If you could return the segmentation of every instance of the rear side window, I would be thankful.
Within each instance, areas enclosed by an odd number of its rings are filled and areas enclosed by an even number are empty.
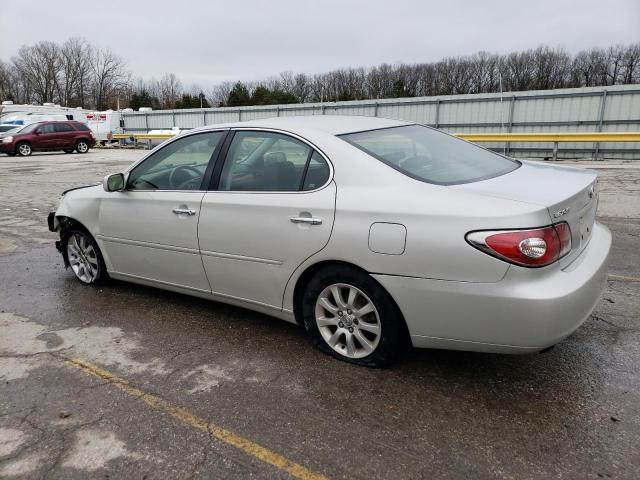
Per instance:
[[[231,142],[220,177],[218,190],[227,191],[274,192],[294,192],[302,190],[313,190],[325,184],[329,177],[329,168],[325,160],[308,145],[290,136],[272,132],[254,131],[238,131]]]
[[[79,123],[74,123],[74,128],[75,126],[76,130],[85,131],[89,131],[90,129],[87,125]]]
[[[519,168],[520,163],[434,129],[417,125],[411,125],[340,135],[341,138],[395,169],[413,178],[433,184],[448,185],[469,183],[502,175]]]
[[[59,124],[55,124],[55,131],[58,132],[68,132],[73,131],[73,128],[71,126],[71,125],[64,123],[57,123]]]
[[[314,151],[311,157],[307,169],[303,189],[306,191],[318,188],[325,184],[329,178],[330,172],[328,164],[320,154]]]

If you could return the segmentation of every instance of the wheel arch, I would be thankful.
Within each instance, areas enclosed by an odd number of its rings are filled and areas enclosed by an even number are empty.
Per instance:
[[[16,155],[18,153],[18,149],[21,144],[28,144],[33,152],[34,151],[33,144],[30,140],[26,139],[24,139],[17,141],[15,144],[15,151]]]
[[[392,294],[363,268],[350,262],[338,260],[323,260],[306,267],[304,271],[298,276],[293,293],[293,309],[295,321],[298,325],[302,325],[302,304],[304,293],[306,287],[317,272],[327,267],[334,266],[339,266],[351,268],[370,276],[390,298],[402,324],[404,340],[410,343],[410,334],[404,316],[395,299]]]
[[[61,241],[59,249],[64,261],[65,268],[69,268],[69,262],[66,250],[63,246],[62,243],[72,228],[77,228],[82,230],[88,234],[97,243],[95,236],[82,222],[72,217],[64,215],[56,215],[56,219],[58,219],[58,230]]]

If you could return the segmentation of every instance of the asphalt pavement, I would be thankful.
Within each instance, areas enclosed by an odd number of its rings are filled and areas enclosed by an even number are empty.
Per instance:
[[[47,231],[46,217],[66,188],[100,181],[104,175],[118,171],[142,155],[142,151],[100,149],[84,155],[37,154],[25,159],[0,156],[0,478],[302,478],[402,479],[407,478],[639,478],[640,463],[640,162],[570,162],[597,169],[601,176],[600,220],[613,231],[614,241],[607,287],[593,315],[571,336],[544,354],[513,356],[430,350],[409,350],[397,364],[383,370],[358,367],[337,361],[313,348],[299,327],[247,310],[156,289],[114,281],[98,288],[83,287],[65,268],[53,245],[56,236]]]

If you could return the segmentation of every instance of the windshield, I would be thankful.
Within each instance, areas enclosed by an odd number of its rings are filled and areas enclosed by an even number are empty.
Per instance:
[[[19,128],[18,132],[21,133],[29,133],[35,130],[40,124],[38,123],[33,123],[25,126],[21,126],[17,127]]]
[[[445,185],[468,183],[498,176],[517,169],[520,163],[434,129],[418,125],[405,126],[374,130],[342,135],[340,137],[363,151],[405,174],[413,178],[430,183]]]

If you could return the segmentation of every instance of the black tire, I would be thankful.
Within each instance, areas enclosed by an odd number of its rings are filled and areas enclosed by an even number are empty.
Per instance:
[[[403,343],[404,321],[397,309],[392,299],[382,286],[366,273],[347,266],[335,266],[320,270],[312,279],[307,286],[303,296],[302,306],[303,324],[314,345],[324,352],[329,354],[340,360],[350,363],[370,367],[384,367],[389,365],[398,357]],[[344,284],[355,287],[365,294],[374,305],[378,313],[380,325],[380,339],[373,352],[361,358],[351,358],[335,350],[325,340],[319,330],[315,315],[316,303],[321,293],[328,287],[335,284]]]
[[[76,226],[75,226],[64,231],[61,240],[61,245],[65,261],[71,268],[78,281],[86,285],[102,284],[108,280],[108,276],[104,260],[98,245],[91,235],[84,229]],[[70,241],[72,242],[79,237],[75,236],[83,237],[94,250],[97,269],[95,276],[89,281],[83,280],[76,270],[73,267],[72,260],[69,255],[68,245]]]
[[[25,156],[23,157],[30,156],[32,153],[32,145],[27,142],[21,142],[16,145],[16,149],[15,154],[19,156]]]
[[[63,151],[65,152],[63,153],[70,154],[74,152],[74,149],[64,149]]]
[[[87,141],[85,140],[78,140],[75,145],[75,150],[79,153],[83,154],[88,152],[89,150],[89,145]]]

